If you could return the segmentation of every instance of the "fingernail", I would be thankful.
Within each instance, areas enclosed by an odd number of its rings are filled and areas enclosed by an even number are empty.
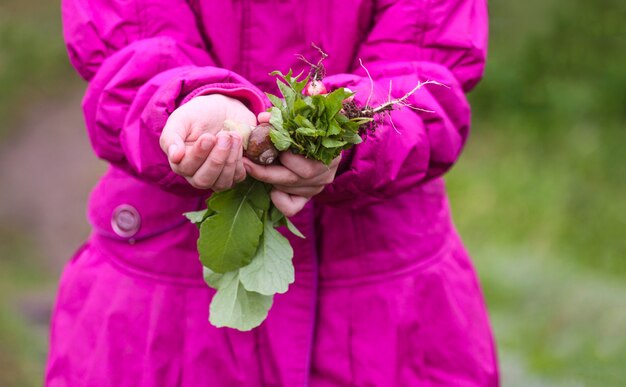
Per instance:
[[[176,151],[178,147],[177,144],[172,144],[168,147],[168,151],[167,153],[169,158],[173,157],[173,155]]]
[[[225,149],[229,148],[230,136],[226,135],[220,135],[222,136],[218,136],[217,146],[221,149]]]

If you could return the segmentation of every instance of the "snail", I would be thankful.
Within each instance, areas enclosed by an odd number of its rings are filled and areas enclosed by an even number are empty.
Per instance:
[[[247,158],[256,163],[262,165],[269,165],[274,163],[278,157],[279,152],[272,142],[269,134],[272,127],[269,123],[263,123],[255,127],[225,119],[223,126],[225,131],[236,131],[241,135],[243,147]]]

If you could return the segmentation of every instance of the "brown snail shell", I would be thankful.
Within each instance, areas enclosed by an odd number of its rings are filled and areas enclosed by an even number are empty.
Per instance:
[[[269,134],[272,127],[269,123],[263,123],[254,128],[250,134],[245,152],[246,157],[258,164],[267,165],[274,163],[277,158],[279,153],[272,142]]]

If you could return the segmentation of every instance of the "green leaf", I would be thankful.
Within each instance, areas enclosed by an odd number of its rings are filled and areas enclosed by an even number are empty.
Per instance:
[[[359,134],[352,132],[347,132],[342,136],[343,140],[350,144],[359,144],[363,141]]]
[[[347,144],[347,142],[345,141],[335,139],[327,137],[326,137],[322,139],[322,145],[327,148],[337,148]]]
[[[325,105],[326,100],[325,95],[315,95],[310,97],[312,102],[312,105],[317,112],[318,117],[319,116],[323,116],[326,108],[326,103]]]
[[[281,211],[276,208],[272,203],[269,212],[269,218],[273,225],[276,227],[284,216]]]
[[[279,151],[283,151],[288,149],[292,143],[292,139],[288,132],[283,126],[283,120],[281,111],[277,108],[273,107],[270,110],[271,115],[270,122],[272,126],[270,130],[270,138],[275,146]]]
[[[281,110],[275,107],[273,107],[269,109],[270,115],[270,123],[275,129],[282,130],[283,128],[283,116]]]
[[[346,116],[340,113],[341,114],[336,114],[334,117],[338,124],[343,127],[344,124],[350,121]]]
[[[270,221],[274,227],[286,226],[290,232],[299,237],[303,239],[307,239],[306,238],[289,219],[282,214],[272,203],[268,214]]]
[[[203,210],[187,212],[183,214],[189,221],[195,224],[198,224],[203,222],[205,218],[206,218],[214,213],[208,209]]]
[[[281,71],[277,70],[270,72],[269,75],[282,78],[283,78],[284,80],[285,76]]]
[[[284,130],[279,130],[273,127],[270,131],[270,138],[277,149],[277,150],[282,151],[288,150],[292,142],[291,138],[288,132]]]
[[[346,131],[351,130],[349,131],[357,132],[359,131],[361,124],[355,121],[351,120],[341,124],[342,129]]]
[[[296,92],[288,85],[283,82],[277,80],[277,84],[280,91],[285,101],[287,110],[289,111],[293,111],[294,109],[293,108],[294,102],[296,98]]]
[[[270,93],[265,93],[275,108],[276,107],[280,109],[283,109],[285,104],[283,100],[282,100],[278,97]]]
[[[303,127],[307,127],[313,129],[315,129],[315,125],[309,120],[305,117],[301,115],[297,115],[294,119],[294,120],[299,126]]]
[[[220,282],[223,277],[232,272],[226,273],[216,273],[211,270],[208,268],[203,266],[203,277],[206,284],[210,287],[217,290]]]
[[[332,119],[330,123],[327,135],[331,136],[340,134],[342,132],[342,128],[337,124],[336,120]]]
[[[341,152],[342,148],[336,147],[338,148],[329,148],[321,147],[317,155],[318,156],[318,160],[322,162],[327,165],[329,165],[335,157],[336,158]]]
[[[303,239],[307,239],[306,238],[300,231],[287,217],[283,217],[284,220],[283,221],[285,226],[287,227],[290,232],[299,237]]]
[[[296,129],[296,133],[297,133],[304,136],[311,137],[317,137],[325,135],[325,131],[312,128],[304,127],[300,127]]]
[[[349,120],[354,123],[355,123],[359,126],[360,126],[373,121],[374,120],[373,118],[365,117],[356,117]]]
[[[264,233],[260,244],[255,256],[250,264],[240,269],[240,280],[246,290],[256,292],[265,295],[272,295],[278,293],[285,293],[290,285],[294,280],[294,268],[292,262],[293,254],[293,250],[286,238],[274,229],[272,222],[267,218],[264,227]]]
[[[310,75],[307,75],[302,81],[296,82],[292,82],[292,86],[296,93],[301,94],[304,89],[309,81]],[[294,80],[298,80],[302,75],[304,71],[303,71],[295,77]]]
[[[317,156],[316,155],[318,149],[318,145],[316,142],[308,141],[306,145],[307,155],[309,158],[313,158]]]
[[[326,116],[329,120],[335,116],[343,107],[343,102],[351,93],[346,91],[344,88],[339,88],[330,93],[326,95],[326,99],[325,103],[326,107]]]
[[[305,114],[310,113],[311,109],[312,109],[310,105],[308,105],[304,99],[298,98],[294,101],[293,109],[294,108],[293,114]]]
[[[268,211],[271,203],[270,198],[271,185],[266,183],[261,182],[253,179],[248,179],[243,182],[238,184],[249,184],[250,186],[248,198],[254,208],[264,214]]]
[[[198,241],[198,249],[203,265],[218,273],[223,273],[235,270],[248,264],[256,252],[263,229],[263,225],[250,201],[257,194],[257,190],[261,183],[251,180],[246,180],[230,190],[212,194],[208,203],[211,210],[216,214],[206,219],[200,226],[200,237]]]
[[[241,331],[248,331],[258,326],[266,319],[268,312],[272,305],[273,297],[259,294],[259,293],[247,291],[240,282],[240,272],[238,270],[223,274],[219,278],[210,274],[208,276],[217,290],[211,302],[209,314],[209,321],[216,327],[227,327],[237,329]],[[205,280],[207,276],[205,273]]]

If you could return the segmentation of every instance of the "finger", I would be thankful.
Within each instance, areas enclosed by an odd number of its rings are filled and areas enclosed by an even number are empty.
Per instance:
[[[271,117],[271,113],[269,112],[262,112],[260,113],[259,113],[257,118],[259,124],[264,123],[269,123]]]
[[[282,152],[279,156],[282,165],[304,179],[312,179],[330,172],[334,175],[334,170],[336,170],[340,160],[340,156],[336,158],[328,165],[326,165],[319,161],[306,158],[304,156],[295,154],[290,152]]]
[[[298,187],[290,186],[275,185],[274,187],[278,190],[293,195],[304,196],[302,197],[310,198],[318,194],[324,189],[325,185],[318,185]]]
[[[239,151],[239,152],[236,164],[235,175],[234,180],[235,178],[235,183],[238,183],[246,179],[246,171],[244,167],[242,159],[243,159],[243,147],[241,147]]]
[[[295,173],[284,167],[279,165],[268,165],[266,166],[257,164],[244,157],[243,162],[247,173],[256,179],[271,184],[288,185],[290,186],[299,184],[302,179],[297,175]]]
[[[231,152],[231,136],[226,132],[221,132],[216,135],[217,140],[215,145],[204,162],[193,176],[191,184],[197,188],[207,189],[208,188],[212,188],[227,163],[228,158]]]
[[[214,147],[216,142],[215,136],[209,133],[204,133],[190,146],[188,146],[184,156],[177,164],[171,162],[171,166],[174,171],[180,175],[189,177],[193,176],[206,160]]]
[[[306,204],[310,199],[305,197],[294,195],[290,195],[286,193],[279,190],[273,189],[271,192],[271,199],[274,204],[285,216],[290,217],[296,215]]]
[[[234,182],[237,160],[240,152],[240,148],[242,148],[241,141],[241,137],[235,133],[230,133],[231,139],[231,148],[225,165],[215,183],[213,186],[213,190],[218,191],[222,191],[230,188],[233,186]]]
[[[185,146],[184,141],[187,136],[189,131],[184,122],[180,119],[179,115],[172,114],[169,118],[165,126],[162,131],[160,138],[160,143],[161,149],[167,154],[169,162],[176,164],[181,161],[185,153]]]

